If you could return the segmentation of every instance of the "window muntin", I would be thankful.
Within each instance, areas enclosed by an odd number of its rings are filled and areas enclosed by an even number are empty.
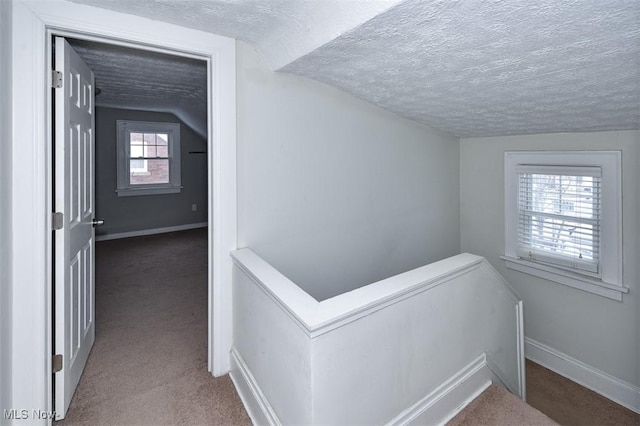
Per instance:
[[[622,216],[622,162],[621,151],[506,151],[505,156],[504,182],[505,186],[505,249],[503,259],[507,268],[619,301],[629,290],[623,283]],[[547,187],[533,187],[533,179],[551,180],[551,176],[556,180]],[[536,226],[544,228],[535,236]],[[557,176],[563,176],[561,185]],[[583,233],[578,239],[575,232]],[[534,190],[540,193],[537,200]],[[591,197],[582,194],[591,192]]]
[[[517,253],[520,258],[538,262],[543,262],[599,276],[601,196],[601,169],[596,167],[585,167],[521,166],[517,168],[518,178],[518,208]]]
[[[129,184],[134,185],[157,184],[166,184],[170,183],[169,133],[154,133],[128,132],[127,133],[129,152],[128,150],[129,166]]]
[[[178,123],[151,122],[141,122],[117,120],[118,152],[118,186],[117,191],[119,196],[160,194],[180,192],[180,127]]]

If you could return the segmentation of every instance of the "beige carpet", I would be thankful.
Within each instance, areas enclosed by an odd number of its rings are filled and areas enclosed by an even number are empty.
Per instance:
[[[249,425],[250,421],[228,376],[214,379],[207,370],[207,243],[205,229],[103,242],[97,244],[96,287],[96,341],[66,418],[56,425]],[[640,416],[534,363],[527,361],[527,384],[528,402],[541,413],[499,387],[493,386],[451,420],[450,425],[549,425],[556,421],[563,425],[640,425]]]
[[[67,416],[59,425],[197,425],[249,425],[250,421],[229,377],[213,378],[207,370],[207,241],[205,229],[128,239],[99,242],[96,249],[96,340]]]
[[[535,363],[527,360],[526,364],[527,374],[527,402],[559,423],[566,426],[577,426],[592,425],[605,426],[609,425],[632,426],[640,426],[640,415],[586,388]]]
[[[464,409],[446,425],[451,426],[488,425],[537,425],[541,426],[554,425],[558,424],[539,411],[524,402],[500,386],[496,385],[492,385]]]
[[[449,426],[494,425],[508,426],[513,425],[548,425],[559,424],[567,426],[582,426],[595,425],[599,426],[618,425],[640,426],[640,415],[617,404],[604,397],[535,363],[526,360],[527,376],[527,405],[500,386],[492,385],[448,423]]]

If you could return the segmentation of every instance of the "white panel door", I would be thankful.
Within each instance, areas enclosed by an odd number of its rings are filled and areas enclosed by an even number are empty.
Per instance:
[[[55,89],[55,189],[55,211],[63,214],[63,226],[54,234],[55,246],[54,264],[55,278],[55,353],[63,356],[62,369],[55,374],[55,387],[54,392],[56,419],[64,418],[82,373],[95,338],[94,283],[95,234],[93,224],[95,210],[94,199],[94,75],[63,37],[55,37],[55,68],[63,74],[63,86]]]

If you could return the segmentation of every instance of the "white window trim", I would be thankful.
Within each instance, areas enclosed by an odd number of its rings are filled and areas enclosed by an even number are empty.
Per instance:
[[[181,181],[180,133],[180,123],[135,121],[127,120],[116,120],[117,132],[117,187],[116,191],[119,197],[178,193],[182,190]],[[130,172],[129,168],[128,135],[134,132],[145,133],[166,133],[170,136],[168,141],[169,159],[169,184],[143,184],[131,185],[129,179]]]
[[[621,151],[505,151],[505,255],[501,257],[508,268],[616,300],[622,302],[622,296],[630,291],[623,284],[622,255],[622,208]],[[562,166],[593,166],[602,168],[601,223],[601,232],[600,265],[601,277],[597,278],[551,265],[522,259],[517,255],[517,229],[518,213],[517,206],[518,188],[517,169],[518,165]]]

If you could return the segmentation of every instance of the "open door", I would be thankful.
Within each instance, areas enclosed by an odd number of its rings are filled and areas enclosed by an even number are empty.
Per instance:
[[[58,73],[54,72],[55,100],[54,111],[55,115],[54,204],[56,212],[54,216],[55,240],[54,255],[55,335],[54,346],[56,355],[54,359],[55,384],[54,395],[56,419],[64,419],[95,339],[94,289],[95,285],[95,237],[94,226],[98,223],[94,219],[95,208],[94,203],[94,75],[63,37],[55,37],[55,66]]]

